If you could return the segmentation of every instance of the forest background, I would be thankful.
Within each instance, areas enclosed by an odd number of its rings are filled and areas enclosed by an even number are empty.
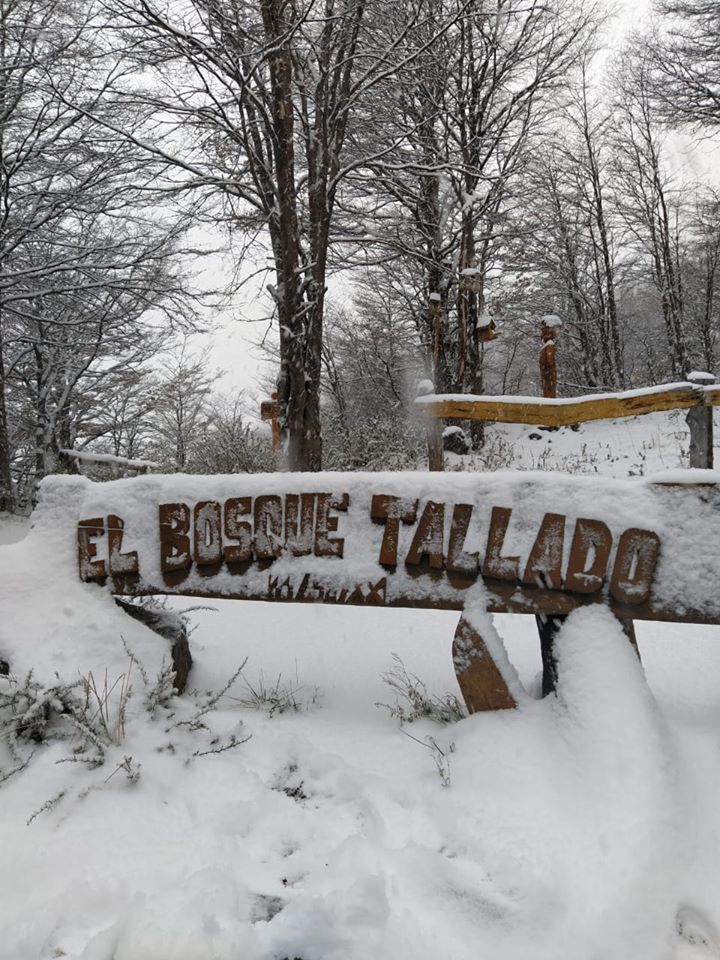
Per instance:
[[[438,392],[537,394],[540,319],[560,317],[559,392],[566,396],[683,379],[691,369],[716,370],[720,309],[720,186],[713,170],[720,113],[720,25],[710,0],[673,0],[612,11],[599,0],[88,0],[1,0],[0,5],[0,509],[26,512],[45,473],[79,468],[70,451],[157,463],[163,470],[197,472],[291,469],[415,468],[424,456],[424,435],[411,410],[418,383],[429,378]],[[284,451],[278,457],[257,421],[258,396],[277,390]]]

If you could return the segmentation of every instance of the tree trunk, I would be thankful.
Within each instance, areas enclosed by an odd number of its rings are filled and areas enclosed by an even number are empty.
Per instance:
[[[6,389],[3,338],[2,333],[2,321],[0,317],[0,512],[13,512],[15,504],[12,481],[11,464],[11,455],[6,404]]]
[[[307,469],[307,452],[305,448],[305,410],[307,395],[304,355],[304,326],[301,308],[300,250],[295,179],[294,135],[294,110],[292,84],[292,60],[287,39],[287,26],[284,22],[285,4],[277,0],[263,0],[261,7],[266,40],[277,43],[278,47],[269,61],[272,96],[272,114],[277,195],[270,222],[276,265],[277,284],[276,301],[279,316],[281,369],[278,387],[278,403],[279,417],[284,436],[287,466],[291,470]]]

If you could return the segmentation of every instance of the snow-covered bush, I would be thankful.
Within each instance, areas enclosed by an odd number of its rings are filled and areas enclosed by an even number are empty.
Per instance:
[[[288,712],[298,712],[308,709],[317,704],[320,694],[319,689],[316,687],[306,694],[296,675],[295,682],[285,682],[280,674],[274,683],[268,684],[261,672],[257,681],[251,682],[243,675],[245,695],[239,698],[235,698],[240,705],[265,712],[270,717]]]
[[[455,722],[464,718],[468,713],[456,695],[446,694],[440,697],[429,693],[424,682],[415,675],[408,672],[402,660],[397,654],[393,654],[393,667],[381,675],[381,679],[388,686],[395,696],[394,704],[377,703],[376,706],[387,709],[392,717],[402,723],[410,723],[419,719],[428,719],[443,723]]]
[[[6,768],[0,767],[0,784],[28,766],[38,746],[54,741],[66,742],[70,751],[67,760],[87,764],[91,769],[104,764],[107,746],[119,744],[124,736],[127,702],[131,692],[128,675],[122,675],[108,688],[107,678],[100,690],[91,674],[71,682],[62,681],[57,675],[55,682],[47,685],[35,680],[30,671],[21,683],[14,676],[0,677],[0,736],[7,746],[11,764]]]
[[[181,698],[176,696],[172,666],[164,661],[153,680],[141,662],[126,645],[128,668],[111,682],[106,671],[100,682],[92,672],[68,682],[56,674],[54,682],[47,684],[36,680],[31,670],[22,681],[11,675],[0,677],[0,744],[5,744],[8,759],[0,764],[0,785],[25,769],[40,748],[59,741],[67,746],[67,754],[56,761],[84,764],[90,771],[110,761],[116,764],[105,783],[121,770],[132,785],[140,779],[140,765],[130,756],[119,754],[117,748],[123,745],[128,734],[129,707],[134,695],[133,682],[138,677],[144,692],[135,713],[145,720],[164,722],[161,737],[170,737],[158,750],[185,754],[187,763],[192,758],[226,751],[247,741],[250,736],[219,735],[210,727],[209,716],[242,673],[244,662],[220,690],[212,691],[194,691]],[[62,791],[41,806],[30,819],[55,805],[67,791]]]

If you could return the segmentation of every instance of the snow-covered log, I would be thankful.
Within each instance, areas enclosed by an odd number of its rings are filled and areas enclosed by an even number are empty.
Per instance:
[[[159,468],[159,464],[153,461],[145,460],[92,452],[66,449],[62,449],[58,452],[68,460],[73,460],[80,463],[96,464],[106,466],[115,471],[123,468],[141,473],[146,473]]]
[[[509,423],[523,423],[531,425],[566,426],[576,423],[633,416],[649,413],[707,405],[720,405],[720,389],[717,385],[707,386],[682,381],[652,387],[567,398],[457,394],[439,394],[417,397],[415,402],[421,413],[430,418],[447,419],[482,420]]]

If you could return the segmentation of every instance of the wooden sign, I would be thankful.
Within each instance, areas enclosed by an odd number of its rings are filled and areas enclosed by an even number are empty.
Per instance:
[[[484,583],[490,611],[565,614],[584,602],[605,602],[622,615],[636,618],[708,623],[720,618],[720,594],[707,589],[708,576],[720,575],[720,490],[715,484],[687,485],[515,473],[487,475],[356,474],[280,475],[191,478],[152,477],[88,485],[78,525],[79,570],[82,580],[106,583],[118,594],[174,593],[263,600],[462,609],[469,586]]]
[[[80,577],[126,597],[157,593],[288,602],[463,609],[468,596],[482,590],[487,611],[563,615],[586,603],[605,603],[622,619],[652,619],[682,622],[720,622],[720,490],[714,473],[702,472],[703,483],[678,483],[679,475],[657,482],[508,472],[489,474],[297,474],[218,477],[144,477],[99,484],[84,480],[78,505],[77,545]],[[42,488],[62,482],[53,477]]]

